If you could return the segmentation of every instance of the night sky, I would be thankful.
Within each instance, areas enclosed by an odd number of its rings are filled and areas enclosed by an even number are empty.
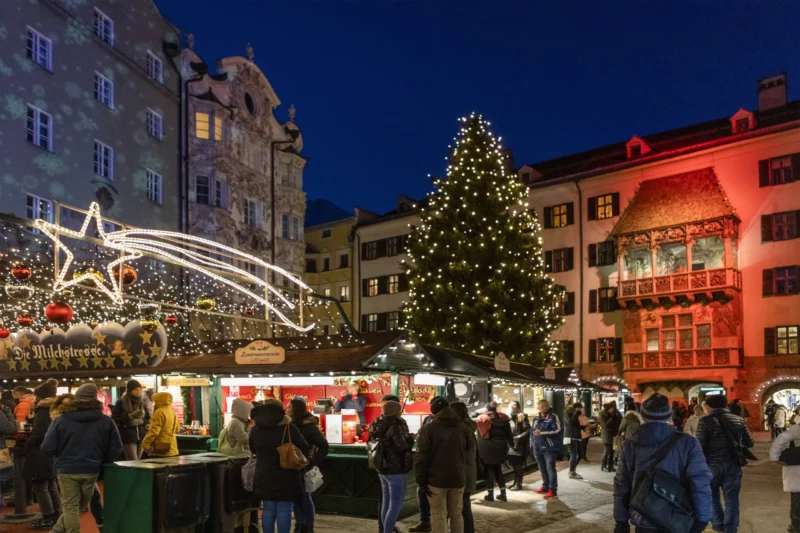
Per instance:
[[[432,188],[428,175],[443,175],[447,148],[457,130],[456,118],[475,110],[491,121],[504,146],[513,148],[517,166],[710,119],[731,116],[739,107],[756,108],[756,79],[787,71],[790,100],[799,96],[800,9],[795,1],[595,1],[388,1],[155,0],[162,13],[184,33],[194,33],[197,50],[211,66],[222,56],[245,55],[245,43],[252,42],[256,61],[284,103],[276,112],[280,121],[286,120],[288,106],[294,102],[309,161],[303,183],[309,199],[327,198],[349,211],[354,205],[382,213],[393,208],[398,194],[421,198]]]

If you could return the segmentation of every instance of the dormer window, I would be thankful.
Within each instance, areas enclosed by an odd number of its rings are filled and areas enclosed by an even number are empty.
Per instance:
[[[753,113],[742,108],[740,108],[730,119],[731,123],[732,133],[735,134],[747,132],[755,129],[756,124]]]
[[[520,174],[522,183],[526,184],[530,184],[531,178],[530,172],[523,172]]]
[[[634,135],[631,139],[627,142],[626,147],[627,158],[630,159],[638,157],[646,154],[650,152],[651,150],[650,146],[648,145],[646,141],[639,137]]]

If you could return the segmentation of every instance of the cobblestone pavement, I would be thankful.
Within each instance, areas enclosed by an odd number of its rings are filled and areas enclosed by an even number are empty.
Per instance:
[[[567,462],[559,462],[559,500],[546,501],[531,492],[540,479],[538,472],[525,477],[525,491],[508,493],[509,502],[486,503],[482,500],[485,493],[476,494],[472,501],[477,533],[612,533],[614,528],[613,515],[613,474],[600,472],[601,445],[593,441],[589,453],[592,463],[579,465],[578,472],[586,478],[582,481],[567,480]],[[742,518],[739,533],[784,533],[788,524],[789,496],[782,492],[780,467],[768,461],[767,435],[756,436],[758,442],[754,452],[761,460],[746,467],[741,498]],[[316,533],[377,533],[377,521],[333,515],[319,515],[315,529]],[[19,533],[31,531],[24,525],[0,525],[0,533]],[[91,517],[88,513],[82,517],[82,532],[97,532]],[[409,517],[398,527],[404,533],[417,522],[417,517]]]

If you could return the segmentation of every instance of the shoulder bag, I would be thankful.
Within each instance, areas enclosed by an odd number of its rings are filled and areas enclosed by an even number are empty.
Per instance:
[[[649,469],[638,477],[638,481],[633,484],[630,502],[630,508],[643,516],[657,528],[666,533],[690,533],[694,526],[694,510],[686,487],[682,479],[665,470],[657,468],[682,437],[679,433],[675,432],[671,437],[667,444],[657,451]]]
[[[291,424],[287,424],[285,427],[282,443],[277,449],[280,459],[280,465],[282,469],[291,470],[301,470],[307,467],[309,463],[308,459],[291,441]]]
[[[737,461],[739,466],[744,466],[748,464],[748,460],[758,460],[749,449],[744,446],[740,436],[733,434],[728,426],[724,423],[724,419],[722,415],[714,415],[714,418],[718,423],[725,434],[727,439],[731,445],[735,460]]]
[[[323,475],[318,467],[314,467],[305,472],[304,477],[304,487],[306,493],[313,493],[317,491],[323,484]]]

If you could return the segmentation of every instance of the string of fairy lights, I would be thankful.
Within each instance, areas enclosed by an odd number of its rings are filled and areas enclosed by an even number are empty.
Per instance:
[[[507,167],[507,158],[498,139],[489,130],[490,123],[475,113],[460,119],[461,126],[454,146],[450,146],[446,178],[434,180],[435,189],[421,208],[419,226],[412,227],[407,268],[409,276],[410,300],[403,313],[409,329],[425,342],[489,356],[503,352],[511,359],[542,363],[563,364],[549,338],[551,332],[562,325],[564,320],[557,308],[563,292],[546,273],[542,249],[541,227],[534,212],[528,208],[528,190]]]

